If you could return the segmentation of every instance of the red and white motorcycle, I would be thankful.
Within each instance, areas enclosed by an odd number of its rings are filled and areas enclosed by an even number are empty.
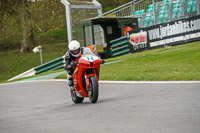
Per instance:
[[[84,51],[76,61],[76,68],[75,68],[73,76],[74,80],[74,86],[70,88],[71,93],[71,97],[73,102],[76,103],[82,103],[84,99],[84,98],[89,97],[89,99],[92,103],[96,103],[98,99],[99,91],[99,85],[98,80],[99,82],[99,77],[100,67],[102,62],[101,58],[100,58],[93,53],[91,52],[89,48],[85,48]]]

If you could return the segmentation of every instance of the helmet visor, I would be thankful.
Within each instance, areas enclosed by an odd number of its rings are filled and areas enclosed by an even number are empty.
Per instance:
[[[80,48],[77,49],[70,52],[74,55],[76,55],[80,54]]]

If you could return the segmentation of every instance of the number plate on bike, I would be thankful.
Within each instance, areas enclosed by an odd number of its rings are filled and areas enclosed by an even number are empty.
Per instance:
[[[98,59],[98,57],[97,56],[89,55],[90,56],[86,56],[82,57],[82,59],[92,62]]]

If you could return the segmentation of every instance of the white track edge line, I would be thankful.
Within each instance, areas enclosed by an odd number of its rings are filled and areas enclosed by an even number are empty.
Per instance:
[[[176,83],[176,84],[179,83],[200,83],[200,81],[100,81],[100,83],[110,83],[121,84],[125,83],[123,84],[163,84]]]
[[[194,83],[200,83],[200,81],[99,81],[99,83],[110,84],[108,83],[123,84],[184,84],[191,83],[189,84]],[[55,82],[55,81],[59,82],[63,82],[63,81],[67,82],[67,79],[50,79],[46,80],[38,80],[24,81],[20,81],[8,83],[0,84],[1,87],[1,85],[12,84],[24,83],[37,82],[51,82],[51,81]]]

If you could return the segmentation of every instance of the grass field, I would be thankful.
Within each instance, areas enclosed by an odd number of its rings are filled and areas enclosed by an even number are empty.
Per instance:
[[[35,53],[29,53],[21,54],[20,55],[19,50],[9,50],[11,51],[0,52],[0,63],[1,61],[0,70],[0,82],[5,81],[15,76],[28,70],[32,68],[40,65],[40,57],[39,53],[33,54]],[[51,45],[45,46],[44,44],[42,49],[43,49],[42,53],[43,59],[43,63],[45,63],[59,57],[63,56],[67,50],[67,43],[61,43],[63,44],[55,45]]]
[[[200,44],[199,42],[197,43],[190,44],[179,46],[173,47],[154,50],[140,53],[133,55],[128,55],[123,57],[125,58],[118,58],[120,59],[124,59],[124,61],[113,64],[112,63],[112,67],[108,66],[106,66],[102,67],[101,72],[101,80],[156,80],[200,80]],[[117,68],[115,69],[112,68]]]
[[[100,73],[100,80],[118,80],[139,81],[143,81],[178,80],[200,80],[200,42],[195,42],[182,45],[170,47],[151,50],[122,56],[105,60],[108,64],[102,65]],[[0,54],[1,58],[0,59],[1,64],[0,69],[1,74],[0,77],[0,81],[2,82],[27,70],[40,64],[39,53],[35,54],[31,53],[21,55],[18,51],[11,51],[7,52],[1,52]],[[66,44],[61,44],[54,46],[48,46],[44,47],[43,54],[44,62],[46,62],[61,56],[66,52]],[[61,75],[56,78],[66,79],[66,74]],[[109,62],[113,62],[114,61],[119,61],[114,63],[109,64]],[[55,72],[48,72],[46,74],[50,74]],[[65,71],[63,69],[56,72]],[[45,73],[41,74],[45,75]]]
[[[118,57],[105,60],[107,61],[105,62],[120,61],[115,63],[104,65],[101,68],[100,76],[100,80],[114,80],[143,81],[178,80],[200,80],[200,42],[194,42],[188,44],[158,49],[146,51],[142,52]],[[66,78],[66,75],[62,75],[57,78]]]

